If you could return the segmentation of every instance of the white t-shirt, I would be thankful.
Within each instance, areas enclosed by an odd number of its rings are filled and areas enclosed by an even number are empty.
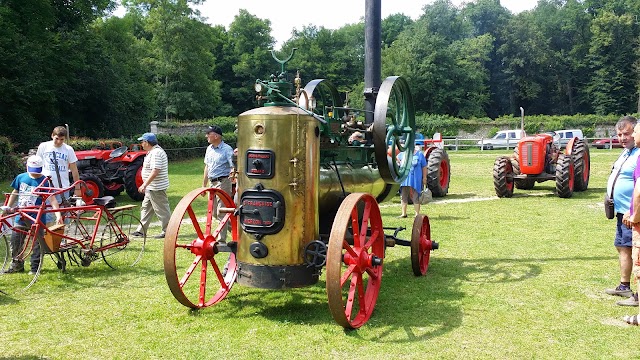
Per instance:
[[[46,176],[50,176],[54,187],[59,187],[60,183],[56,172],[54,158],[54,151],[58,167],[59,172],[61,179],[62,188],[69,187],[70,183],[69,178],[69,165],[78,162],[73,148],[65,143],[63,143],[61,147],[55,148],[53,140],[40,143],[36,154],[43,159],[43,168],[42,173]]]

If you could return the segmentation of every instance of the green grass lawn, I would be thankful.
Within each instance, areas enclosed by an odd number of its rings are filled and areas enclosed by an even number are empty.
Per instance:
[[[10,295],[0,295],[0,358],[39,359],[139,359],[154,358],[177,359],[275,359],[308,358],[331,359],[510,359],[567,358],[588,359],[640,357],[632,342],[640,330],[623,324],[622,315],[637,313],[638,309],[615,306],[617,298],[603,294],[603,290],[619,283],[618,259],[613,245],[614,221],[605,219],[602,203],[607,177],[619,151],[592,150],[592,168],[589,189],[566,200],[553,196],[554,182],[541,183],[530,191],[516,190],[512,199],[497,199],[491,177],[494,159],[505,151],[450,152],[452,176],[449,195],[423,207],[431,222],[432,238],[440,243],[440,249],[433,252],[427,276],[418,278],[412,274],[409,248],[397,246],[387,250],[382,285],[376,308],[369,322],[358,330],[346,331],[334,322],[327,304],[324,275],[316,286],[293,290],[275,291],[235,286],[224,302],[196,312],[181,306],[171,294],[165,280],[162,263],[163,242],[150,238],[142,262],[132,269],[114,271],[99,261],[86,268],[74,267],[61,274],[48,257],[38,282],[27,291],[19,291],[10,282],[11,275],[0,276],[0,288]],[[172,209],[184,194],[202,184],[202,163],[200,159],[170,165],[170,200]],[[409,239],[412,219],[396,219],[401,207],[397,197],[392,202],[381,204],[384,226],[407,226],[401,237]],[[119,204],[129,203],[125,195],[118,197]]]

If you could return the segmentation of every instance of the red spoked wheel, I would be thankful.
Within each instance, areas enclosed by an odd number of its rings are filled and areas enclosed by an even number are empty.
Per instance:
[[[377,202],[370,194],[356,193],[349,195],[342,203],[336,215],[330,235],[327,257],[326,274],[326,284],[328,296],[328,303],[333,317],[340,325],[346,328],[359,328],[367,322],[374,309],[380,289],[382,275],[384,254],[384,233],[381,216]]]
[[[231,244],[237,241],[237,219],[233,214],[235,205],[231,197],[221,189],[207,188],[198,188],[189,193],[177,204],[167,227],[164,248],[164,268],[166,280],[173,295],[182,304],[191,308],[203,308],[215,304],[224,299],[231,289],[237,277],[237,266],[235,253],[231,252]],[[233,240],[226,244],[219,242],[220,234],[228,224],[231,228]],[[214,216],[215,205],[219,201],[223,217],[220,221]]]
[[[411,247],[411,264],[414,275],[419,276],[425,275],[428,269],[430,257],[430,253],[433,248],[433,243],[431,239],[430,226],[429,220],[427,216],[423,214],[420,214],[415,217],[412,230]]]

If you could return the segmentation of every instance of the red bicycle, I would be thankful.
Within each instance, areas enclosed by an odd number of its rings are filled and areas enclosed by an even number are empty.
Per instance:
[[[58,268],[64,272],[68,265],[88,266],[95,261],[102,260],[113,269],[132,266],[139,262],[144,251],[146,237],[133,237],[132,235],[141,224],[140,219],[130,211],[137,205],[127,205],[116,207],[114,197],[108,196],[94,199],[83,180],[79,180],[67,188],[59,189],[41,185],[34,189],[31,195],[40,197],[43,201],[40,205],[10,208],[7,205],[10,194],[5,194],[4,206],[0,207],[3,213],[0,217],[0,262],[2,266],[2,280],[13,287],[22,285],[26,289],[35,283],[42,270],[44,255],[49,254],[55,261]],[[13,258],[23,261],[31,255],[37,243],[40,249],[38,270],[29,274],[4,274]],[[50,197],[69,193],[77,184],[82,188],[82,197],[71,197],[71,202],[76,201],[76,205],[66,204],[55,210],[47,201]],[[56,212],[61,213],[64,224],[47,224],[47,218],[53,218]],[[19,248],[11,249],[10,236],[19,236],[24,238]]]

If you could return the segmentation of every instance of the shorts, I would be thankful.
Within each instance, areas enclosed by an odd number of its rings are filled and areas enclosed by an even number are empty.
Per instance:
[[[409,199],[413,203],[420,203],[419,199],[420,193],[416,191],[410,186],[402,186],[400,190],[401,200],[404,203],[409,203]]]
[[[619,247],[632,247],[632,230],[622,223],[623,214],[617,212],[616,216],[617,222],[616,233],[614,241],[614,246]]]

